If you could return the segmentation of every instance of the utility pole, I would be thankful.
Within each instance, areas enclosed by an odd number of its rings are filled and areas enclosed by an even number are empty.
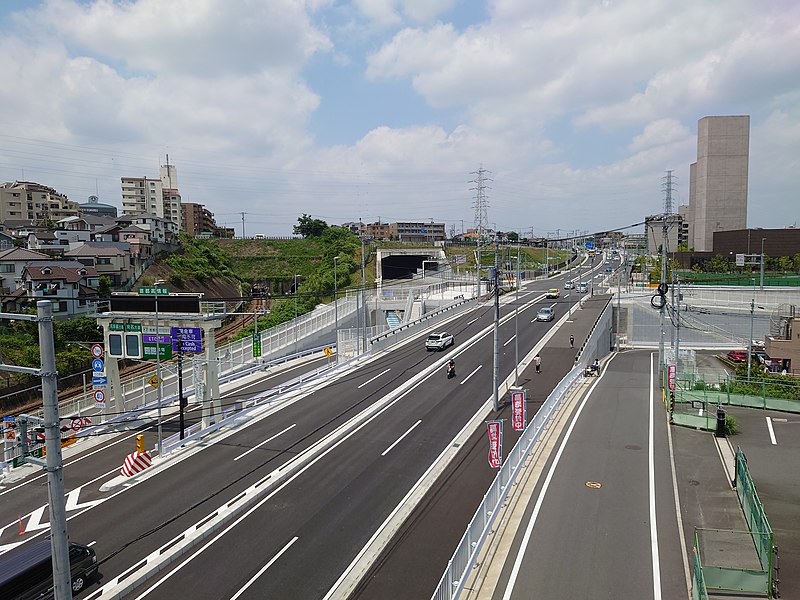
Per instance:
[[[500,317],[499,294],[499,273],[497,253],[495,255],[495,265],[492,272],[492,277],[494,288],[494,306],[495,310],[494,331],[493,356],[493,408],[495,412],[500,411],[499,396],[499,372],[500,368],[499,363],[499,325]]]
[[[67,600],[72,598],[72,594],[64,493],[63,469],[58,408],[57,375],[55,357],[52,316],[52,302],[40,299],[37,303],[38,326],[41,364],[42,389],[46,452],[46,469],[48,476],[48,491],[49,501],[54,593],[55,600]]]
[[[676,319],[675,353],[676,367],[676,380],[680,369],[679,355],[680,349],[680,305],[681,299],[679,283],[679,279],[675,276],[674,281],[676,301],[675,305],[676,309],[675,315]]]
[[[661,259],[661,272],[660,283],[666,286],[667,262],[667,247],[669,226],[671,222],[672,206],[673,171],[668,169],[667,174],[664,178],[663,188],[665,192],[664,212],[662,216],[662,236]],[[659,358],[659,365],[661,384],[663,390],[663,371],[665,363],[665,319],[666,307],[664,302],[659,309],[660,315]]]
[[[242,237],[243,239],[246,237],[245,234],[245,215],[248,213],[242,212],[241,211],[242,225]]]

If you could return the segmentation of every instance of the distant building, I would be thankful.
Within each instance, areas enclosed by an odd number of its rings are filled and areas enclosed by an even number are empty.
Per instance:
[[[679,214],[670,214],[665,216],[661,215],[647,216],[645,220],[646,250],[649,255],[659,254],[664,239],[663,230],[664,221],[666,220],[667,228],[667,252],[673,253],[677,251],[679,246],[686,245],[688,241],[685,236],[685,230],[683,226],[683,217]]]
[[[65,196],[54,189],[38,183],[22,181],[17,181],[0,184],[0,221],[13,220],[28,220],[40,223],[47,221],[54,222],[69,216],[76,216],[78,212],[78,204],[71,201]]]
[[[354,224],[345,224],[344,227],[348,227],[352,230],[354,225],[359,225],[354,232],[369,237],[386,240],[413,242],[427,242],[442,241],[447,239],[445,225],[444,223],[422,222],[405,222],[385,223],[377,222],[371,224],[367,224],[362,227],[362,223]]]
[[[750,116],[710,116],[700,119],[698,123],[697,160],[690,168],[689,205],[682,213],[690,219],[692,236],[690,246],[697,252],[711,251],[713,246],[713,233],[717,231],[737,230],[746,228],[748,187],[749,140]]]
[[[84,203],[78,205],[78,211],[80,215],[116,218],[118,214],[117,207],[108,204],[100,203],[97,196],[92,195],[88,197],[88,202]]]
[[[766,257],[793,257],[800,253],[800,228],[788,227],[777,229],[767,229],[757,228],[715,232],[713,238],[713,253],[725,256],[740,254],[762,254],[762,248]]]
[[[147,213],[166,220],[176,224],[179,229],[183,229],[183,215],[181,205],[181,196],[177,187],[177,174],[175,165],[161,165],[159,179],[144,177],[121,177],[122,202],[123,214],[131,215]]]
[[[213,214],[201,204],[195,203],[182,203],[184,229],[189,235],[198,236],[205,234],[214,235],[218,229]]]

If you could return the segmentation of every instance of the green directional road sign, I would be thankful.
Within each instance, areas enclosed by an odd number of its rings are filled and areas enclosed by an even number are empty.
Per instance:
[[[253,336],[252,346],[253,348],[253,357],[256,358],[262,356],[261,339],[259,333],[254,333]]]
[[[136,292],[140,295],[146,295],[150,296],[159,295],[169,295],[169,290],[165,287],[139,287]]]

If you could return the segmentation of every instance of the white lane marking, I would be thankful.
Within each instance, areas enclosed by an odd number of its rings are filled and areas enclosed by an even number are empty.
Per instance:
[[[36,531],[36,530],[49,528],[50,524],[49,521],[43,524],[41,522],[45,510],[48,506],[42,506],[32,512],[28,520],[24,530],[25,532]]]
[[[404,433],[393,443],[380,455],[384,456],[387,454],[412,431],[422,422],[419,420],[413,425]]]
[[[84,508],[90,508],[104,501],[104,499],[86,502],[82,504],[78,504],[79,498],[82,488],[76,488],[67,495],[65,506],[65,511],[71,511]]]
[[[772,445],[777,445],[776,437],[775,436],[771,418],[767,415],[766,420],[766,421],[768,429],[771,442]]]
[[[546,494],[558,464],[576,424],[584,408],[601,378],[594,383],[585,396],[575,413],[553,460],[538,496],[536,503],[516,556],[512,570],[503,595],[503,600],[510,600],[533,530]],[[613,355],[605,367],[614,359]]]
[[[230,599],[232,600],[236,600],[278,559],[300,538],[295,537],[289,542],[265,565]]]
[[[649,425],[648,438],[648,474],[651,551],[654,600],[661,600],[660,562],[659,557],[655,488],[654,445],[654,375],[653,366],[654,354],[651,352],[650,379]]]
[[[480,365],[474,369],[465,379],[460,382],[460,385],[462,385],[468,381],[476,372],[482,368],[482,365]]]
[[[377,379],[391,370],[392,369],[388,368],[383,371],[372,378],[366,381],[360,385],[359,384],[358,389],[360,389],[373,381]]]
[[[264,445],[273,440],[279,436],[295,427],[297,425],[296,423],[287,427],[283,430],[279,432],[248,450],[233,459],[236,461]]]
[[[517,336],[515,335],[513,336],[503,344],[504,347],[511,343]]]
[[[96,544],[96,540],[94,540],[92,541],[86,545],[89,547],[90,547]]]
[[[479,318],[476,318],[472,320],[467,322],[467,325],[473,324],[479,320]]]
[[[666,424],[670,459],[674,501],[677,524],[684,572],[687,595],[692,585],[691,576],[681,512],[681,505],[678,488],[675,458],[673,446],[672,431],[670,426]]]

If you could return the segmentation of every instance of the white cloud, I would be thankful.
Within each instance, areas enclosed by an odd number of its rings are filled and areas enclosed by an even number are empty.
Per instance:
[[[103,57],[130,70],[151,74],[175,75],[182,74],[205,78],[234,74],[256,74],[266,69],[285,69],[292,72],[301,68],[313,53],[330,50],[330,41],[311,25],[305,4],[292,0],[271,0],[267,2],[232,2],[228,0],[141,0],[123,3],[101,0],[87,4],[66,0],[49,0],[43,7],[27,12],[24,23],[32,35],[55,36],[77,51]]]

